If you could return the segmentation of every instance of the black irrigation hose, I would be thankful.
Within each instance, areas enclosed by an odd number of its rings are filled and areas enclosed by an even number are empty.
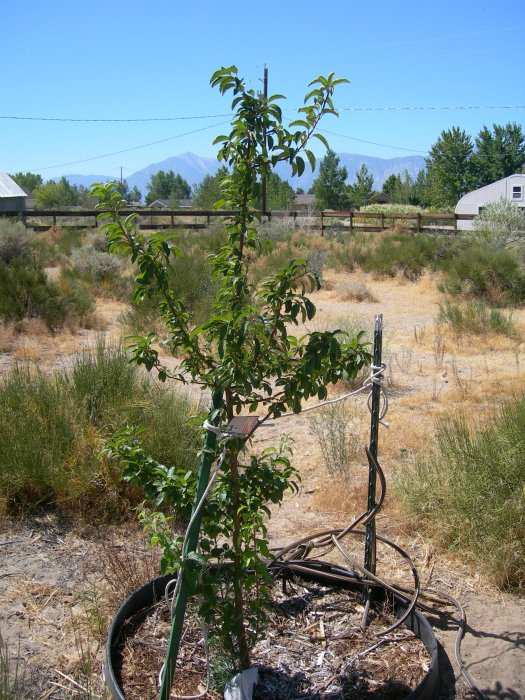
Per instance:
[[[414,581],[414,588],[410,589],[392,585],[373,574],[350,558],[340,545],[340,541],[349,534],[364,536],[366,531],[356,527],[366,525],[380,511],[386,494],[386,480],[383,470],[367,448],[367,455],[370,465],[375,467],[380,480],[381,492],[379,499],[373,509],[358,516],[345,528],[323,530],[295,541],[284,547],[279,549],[269,564],[269,569],[281,575],[296,574],[307,577],[310,575],[324,578],[327,582],[342,583],[353,587],[374,588],[393,593],[409,603],[404,612],[388,629],[375,635],[382,637],[392,632],[403,623],[416,608],[432,614],[448,615],[458,626],[454,649],[456,661],[461,674],[470,687],[481,700],[486,697],[477,686],[468,672],[461,654],[461,645],[466,629],[466,614],[459,601],[449,594],[431,589],[421,589],[418,572],[409,554],[399,545],[386,537],[376,534],[377,539],[395,550],[409,564]],[[322,549],[321,555],[326,555],[334,549],[338,549],[346,561],[359,571],[348,569],[308,556],[316,550]],[[459,614],[459,621],[451,617],[450,613],[444,613],[422,602],[420,596],[438,605],[454,605]]]

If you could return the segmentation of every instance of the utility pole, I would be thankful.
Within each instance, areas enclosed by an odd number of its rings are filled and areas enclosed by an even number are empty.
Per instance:
[[[267,182],[266,173],[263,173],[261,180],[261,191],[262,209],[263,215],[267,212]],[[263,97],[266,104],[268,95],[268,67],[266,64],[264,67],[263,84]],[[265,159],[267,155],[267,147],[266,130],[264,127],[263,132],[263,139],[264,141],[263,152]]]
[[[123,182],[123,166],[120,166],[120,183],[122,186]]]

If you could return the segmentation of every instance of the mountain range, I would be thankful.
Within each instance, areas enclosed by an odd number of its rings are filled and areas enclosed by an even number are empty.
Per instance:
[[[168,157],[160,162],[150,164],[126,177],[130,189],[135,186],[145,195],[147,191],[147,186],[151,176],[160,170],[172,170],[180,175],[192,186],[199,184],[206,175],[212,175],[216,172],[220,165],[215,158],[199,156],[190,152]],[[422,156],[406,156],[388,159],[358,154],[338,153],[341,163],[348,169],[348,183],[353,182],[356,174],[363,163],[374,176],[374,187],[379,190],[387,178],[392,174],[402,174],[407,170],[411,177],[415,177],[420,169],[424,167],[425,161]],[[307,192],[317,174],[308,167],[301,177],[292,177],[288,164],[282,163],[277,166],[276,171],[282,178],[288,180],[294,189],[301,187]],[[110,176],[102,175],[88,175],[70,174],[65,176],[71,183],[88,187],[95,182],[104,182],[114,179]]]

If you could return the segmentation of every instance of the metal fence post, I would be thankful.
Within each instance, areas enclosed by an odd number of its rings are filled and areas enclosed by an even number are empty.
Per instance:
[[[369,450],[373,458],[377,461],[378,453],[378,440],[381,397],[381,386],[379,381],[374,381],[371,392],[371,422]],[[364,563],[365,568],[375,575],[376,571],[376,536],[375,517],[366,524],[365,550]],[[382,366],[382,343],[383,317],[381,313],[375,317],[373,356],[373,372],[376,373],[378,368]],[[376,485],[377,475],[375,465],[372,461],[369,465],[368,500],[368,513],[376,506]]]

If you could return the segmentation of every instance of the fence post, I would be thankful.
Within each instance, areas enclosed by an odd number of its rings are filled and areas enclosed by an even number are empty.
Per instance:
[[[354,232],[353,231],[353,213],[351,210],[349,218],[350,222],[350,233]]]
[[[369,461],[368,502],[366,511],[370,512],[376,505],[376,490],[377,472],[375,464],[378,454],[378,441],[381,399],[381,381],[374,381],[371,392],[371,421],[369,451],[373,459]],[[375,517],[366,524],[364,567],[374,575],[376,572],[376,534]],[[383,314],[375,315],[373,358],[372,372],[376,373],[382,365],[382,348]],[[371,589],[366,589],[366,599],[369,600],[371,593]]]
[[[381,212],[381,230],[384,230],[385,228],[385,217],[384,212]]]
[[[324,237],[324,213],[325,212],[321,211],[321,236]]]
[[[458,224],[457,226],[458,220],[458,216],[455,212],[454,215],[454,233],[456,236],[458,229]]]
[[[421,214],[419,211],[417,214],[417,232],[420,233],[422,228],[421,223]]]
[[[174,216],[173,211],[170,215],[171,226],[173,229],[174,225]]]

